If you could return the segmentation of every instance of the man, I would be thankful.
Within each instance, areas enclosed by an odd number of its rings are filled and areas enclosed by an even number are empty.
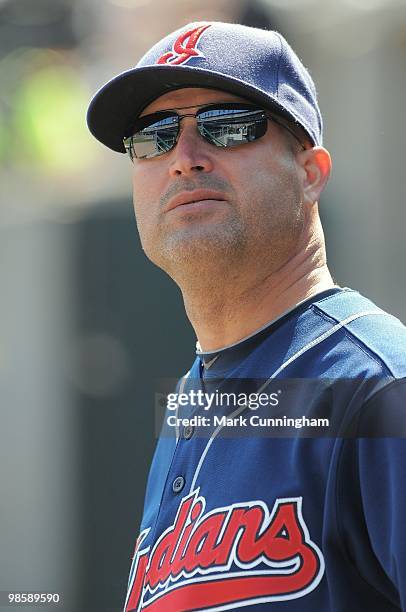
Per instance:
[[[136,67],[112,80],[97,93],[89,108],[88,124],[95,137],[115,151],[128,152],[133,162],[134,209],[143,247],[149,258],[168,273],[181,288],[187,313],[198,337],[197,359],[172,396],[149,476],[143,519],[130,574],[125,610],[266,610],[313,611],[406,610],[406,517],[404,420],[406,331],[401,323],[355,291],[335,285],[327,266],[324,240],[317,204],[330,173],[330,155],[322,145],[322,122],[312,79],[286,41],[277,33],[215,22],[189,24],[153,46]]]

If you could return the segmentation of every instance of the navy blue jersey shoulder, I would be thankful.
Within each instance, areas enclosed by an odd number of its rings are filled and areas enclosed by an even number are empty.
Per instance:
[[[150,472],[141,527],[130,573],[125,610],[256,610],[351,612],[362,610],[406,610],[406,535],[404,525],[406,513],[406,431],[404,414],[406,403],[406,329],[401,322],[355,291],[348,289],[325,292],[303,303],[250,338],[217,353],[214,360],[200,354],[176,390],[177,410],[168,409]]]

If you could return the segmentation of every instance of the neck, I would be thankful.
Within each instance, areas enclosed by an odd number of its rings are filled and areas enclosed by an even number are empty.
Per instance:
[[[334,283],[327,266],[323,233],[318,216],[305,232],[296,252],[276,270],[266,271],[266,262],[257,260],[257,266],[248,270],[241,269],[235,274],[230,274],[230,270],[216,268],[216,275],[204,275],[196,282],[181,285],[186,311],[197,336],[202,350],[209,352],[237,342],[273,320],[302,301],[319,292],[333,287]]]

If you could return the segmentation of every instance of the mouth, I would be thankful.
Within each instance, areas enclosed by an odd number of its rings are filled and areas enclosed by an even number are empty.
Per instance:
[[[187,206],[189,208],[195,208],[219,201],[225,201],[224,195],[220,192],[205,190],[194,190],[196,191],[183,192],[170,199],[165,209],[165,213],[183,206]]]

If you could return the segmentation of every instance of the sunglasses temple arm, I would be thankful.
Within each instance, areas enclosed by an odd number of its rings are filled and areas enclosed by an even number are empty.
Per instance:
[[[304,151],[306,148],[302,141],[296,133],[287,125],[282,121],[276,118],[272,115],[267,115],[268,119],[275,122],[276,123],[285,129],[298,141]]]

